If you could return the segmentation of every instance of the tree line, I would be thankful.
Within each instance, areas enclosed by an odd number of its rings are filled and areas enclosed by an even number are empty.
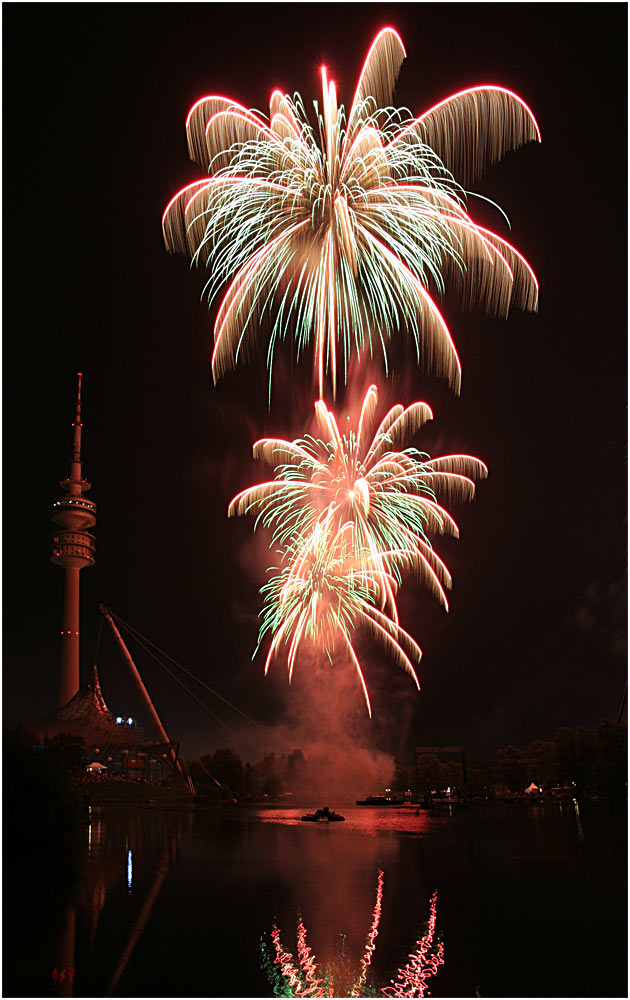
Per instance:
[[[577,794],[596,794],[610,799],[627,796],[627,727],[604,722],[596,729],[561,727],[551,741],[535,740],[524,748],[508,745],[499,749],[492,760],[472,759],[467,761],[465,782],[460,756],[444,761],[434,754],[421,755],[411,765],[395,759],[390,789],[401,796],[409,792],[414,797],[449,788],[462,794],[488,796],[509,792],[522,792],[532,782],[546,791],[561,788],[571,789]],[[300,749],[278,755],[271,753],[255,764],[244,762],[234,750],[225,746],[188,764],[197,790],[211,798],[261,800],[286,795],[300,797],[310,793],[309,763]]]
[[[307,762],[301,750],[295,749],[286,754],[277,755],[271,752],[256,764],[244,762],[237,752],[227,746],[189,763],[188,768],[198,792],[209,798],[221,799],[226,798],[260,800],[288,794],[298,796],[308,794]]]
[[[467,762],[467,794],[488,796],[506,791],[513,793],[521,792],[533,782],[545,791],[555,788],[573,789],[578,794],[594,794],[609,798],[627,797],[627,727],[604,722],[596,729],[561,727],[551,741],[536,740],[523,748],[511,745],[498,749],[494,760],[471,760]],[[435,754],[420,755],[414,765],[406,766],[398,760],[391,788],[399,793],[410,789],[420,795],[447,788],[465,792],[463,769],[459,758],[444,762]]]
[[[488,796],[509,792],[521,792],[532,782],[546,791],[556,788],[574,789],[576,794],[595,794],[607,798],[627,797],[627,727],[603,721],[597,729],[561,727],[551,741],[536,740],[522,748],[511,745],[498,749],[493,760],[467,759],[466,781],[459,756],[444,761],[434,754],[421,755],[411,763],[395,759],[390,789],[400,795],[410,792],[415,797],[449,788],[462,794]],[[17,826],[41,830],[43,803],[50,803],[50,828],[55,831],[70,830],[77,822],[67,814],[75,809],[74,798],[70,793],[69,778],[83,773],[87,765],[86,748],[79,738],[62,735],[37,747],[29,737],[18,729],[7,727],[4,734],[4,793],[13,803],[13,811],[25,810],[24,822]],[[199,793],[210,800],[263,800],[287,796],[308,797],[317,786],[317,775],[299,747],[283,754],[269,753],[256,763],[245,762],[233,748],[224,747],[188,763],[188,768]],[[28,815],[32,804],[37,802],[37,819]]]

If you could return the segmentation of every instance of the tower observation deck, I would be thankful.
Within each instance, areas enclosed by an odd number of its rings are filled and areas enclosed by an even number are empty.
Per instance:
[[[65,569],[64,597],[61,634],[61,676],[59,706],[65,705],[78,691],[80,682],[79,665],[79,574],[82,569],[95,563],[95,537],[87,530],[95,525],[97,508],[95,503],[83,495],[91,488],[91,484],[82,477],[81,448],[81,384],[82,374],[78,372],[78,385],[75,418],[73,425],[73,447],[70,465],[70,475],[58,482],[65,494],[54,499],[52,505],[52,521],[62,528],[53,534],[51,561]]]

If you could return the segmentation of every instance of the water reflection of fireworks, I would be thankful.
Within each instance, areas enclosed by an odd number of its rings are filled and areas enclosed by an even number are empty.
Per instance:
[[[369,972],[380,924],[383,890],[383,871],[379,870],[372,919],[358,973],[352,969],[344,947],[337,958],[323,966],[318,965],[307,940],[307,932],[301,917],[298,917],[296,959],[281,943],[279,928],[274,923],[271,934],[275,955],[273,959],[263,940],[262,947],[263,963],[276,997],[366,997],[419,998],[428,995],[427,982],[444,963],[443,943],[435,937],[437,913],[437,890],[433,894],[430,901],[429,916],[423,936],[419,937],[405,965],[400,968],[387,986],[377,988],[369,982]]]

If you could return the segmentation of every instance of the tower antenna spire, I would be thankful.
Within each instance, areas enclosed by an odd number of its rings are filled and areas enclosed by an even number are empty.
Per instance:
[[[81,392],[82,372],[77,373],[78,380],[75,419],[73,426],[73,449],[71,462],[71,466],[78,465],[79,479],[81,478],[81,437],[82,433],[81,412]]]

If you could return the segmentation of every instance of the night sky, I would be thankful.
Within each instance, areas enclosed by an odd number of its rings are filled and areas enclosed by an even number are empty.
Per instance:
[[[496,83],[516,91],[536,113],[544,141],[510,153],[474,186],[502,206],[512,223],[511,237],[497,213],[470,202],[471,214],[510,238],[532,265],[541,283],[539,315],[512,313],[507,321],[460,310],[453,295],[440,301],[464,367],[461,397],[421,370],[400,344],[381,405],[425,399],[435,414],[413,443],[433,454],[467,452],[481,456],[491,469],[472,504],[451,508],[461,528],[460,540],[437,539],[436,548],[454,575],[450,614],[411,581],[400,592],[401,621],[423,646],[422,694],[378,650],[363,648],[376,717],[361,729],[364,744],[406,755],[414,745],[465,743],[473,754],[553,736],[558,725],[594,725],[617,716],[626,676],[626,122],[626,6],[622,4],[376,4],[12,5],[4,7],[4,715],[13,722],[35,719],[55,709],[63,573],[49,562],[52,500],[68,468],[77,371],[83,371],[84,472],[98,506],[96,567],[82,572],[82,670],[87,681],[96,641],[101,601],[266,727],[291,721],[299,745],[300,713],[327,733],[335,707],[309,687],[308,665],[297,664],[293,690],[279,662],[265,680],[261,655],[253,663],[265,547],[247,519],[226,520],[226,505],[237,491],[267,475],[251,458],[251,443],[265,433],[290,438],[307,431],[312,412],[311,366],[284,353],[269,412],[263,351],[213,386],[209,368],[213,316],[200,298],[206,275],[164,251],[160,223],[163,208],[178,188],[200,175],[187,156],[184,123],[189,108],[202,94],[219,92],[263,111],[273,87],[300,91],[309,105],[319,94],[319,66],[326,64],[347,107],[371,37],[388,22],[399,30],[407,50],[395,98],[416,113],[471,84]],[[236,742],[137,648],[130,646],[169,732],[197,754]],[[104,634],[98,655],[104,695],[114,714],[141,714],[112,639]],[[245,757],[273,748],[272,729],[254,750],[235,740]],[[370,385],[374,372],[359,370],[356,394]],[[237,717],[209,702],[230,725]]]

